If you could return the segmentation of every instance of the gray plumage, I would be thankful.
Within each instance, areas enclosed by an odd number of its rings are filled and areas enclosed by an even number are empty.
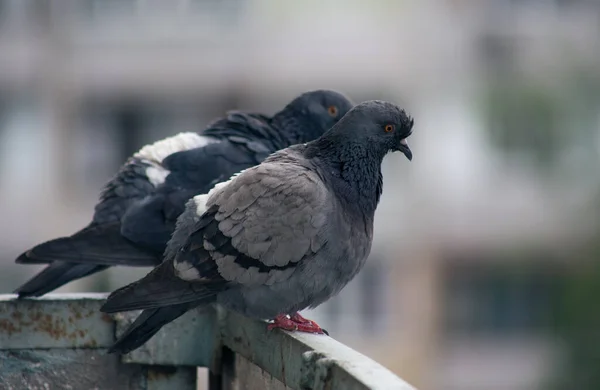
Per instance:
[[[144,278],[111,294],[102,310],[108,312],[141,309],[148,309],[113,347],[113,351],[127,352],[140,346],[166,323],[178,317],[191,307],[214,302],[250,317],[268,319],[319,305],[340,291],[362,268],[371,248],[374,215],[382,190],[381,162],[388,151],[402,151],[410,160],[412,156],[405,139],[412,133],[413,120],[402,110],[389,102],[371,101],[356,106],[322,137],[306,144],[293,146],[273,154],[258,166],[247,169],[227,182],[216,185],[208,194],[195,197],[188,202],[167,247],[165,261]],[[144,319],[153,318],[153,324]]]
[[[273,152],[294,144],[314,140],[332,126],[353,106],[345,96],[330,90],[316,90],[300,95],[272,117],[256,113],[228,112],[226,116],[215,121],[202,131],[182,133],[146,146],[128,160],[113,179],[106,185],[95,208],[92,221],[87,227],[72,235],[44,242],[21,254],[15,262],[25,264],[49,264],[46,268],[15,291],[21,297],[42,295],[71,281],[103,270],[114,265],[139,266],[154,266],[160,264],[166,245],[174,230],[177,217],[184,211],[186,201],[196,195],[208,192],[215,184],[246,168],[256,165]]]

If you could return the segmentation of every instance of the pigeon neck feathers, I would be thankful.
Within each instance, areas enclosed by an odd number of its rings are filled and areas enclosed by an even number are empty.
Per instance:
[[[324,167],[323,171],[333,178],[333,188],[339,198],[346,200],[350,209],[358,207],[369,219],[373,217],[382,193],[382,181],[381,166],[383,159],[388,152],[402,151],[409,160],[413,157],[405,139],[412,133],[413,120],[400,107],[388,102],[373,100],[358,104],[349,111],[329,130],[316,140],[307,144],[305,151],[305,157]]]
[[[321,135],[319,124],[314,122],[309,115],[299,112],[293,106],[288,106],[271,118],[261,114],[236,111],[229,111],[225,117],[210,124],[202,134],[219,138],[239,137],[248,138],[262,143],[272,151],[283,149],[292,145],[312,140]]]
[[[318,122],[317,118],[292,105],[288,105],[281,111],[274,116],[271,123],[276,132],[285,140],[286,144],[282,148],[292,145],[311,141],[321,136],[324,130],[322,124]]]
[[[316,161],[316,166],[321,166],[325,173],[332,178],[332,184],[339,197],[345,200],[350,207],[357,207],[368,215],[373,215],[381,197],[383,186],[383,182],[381,170],[381,165],[384,155],[366,144],[362,144],[349,139],[344,139],[331,131],[319,139],[308,144],[305,153],[306,158]]]

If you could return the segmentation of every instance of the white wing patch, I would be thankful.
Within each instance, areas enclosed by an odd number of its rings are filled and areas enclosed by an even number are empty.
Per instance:
[[[170,171],[161,166],[153,164],[147,168],[145,172],[146,176],[150,182],[156,187],[157,187],[163,183],[168,175],[169,175]]]
[[[218,141],[214,138],[200,135],[192,132],[184,132],[168,138],[161,140],[149,145],[144,146],[141,150],[134,154],[135,157],[150,165],[145,172],[148,179],[155,187],[160,185],[164,182],[170,171],[164,168],[161,164],[164,159],[170,155],[178,152],[202,147]]]
[[[229,180],[217,183],[208,193],[195,196],[193,199],[196,205],[196,213],[199,217],[206,212],[206,205],[210,197],[216,192],[223,188],[227,185],[236,177],[244,172],[246,170],[243,170],[231,176]]]
[[[176,276],[183,280],[188,281],[197,281],[202,279],[201,275],[195,267],[190,262],[185,261],[183,262],[174,262],[173,265]]]
[[[137,152],[134,156],[138,158],[155,162],[160,163],[168,156],[174,153],[197,148],[219,141],[217,139],[210,137],[199,135],[193,132],[184,132],[168,138],[161,140],[149,145],[144,146],[141,150]]]

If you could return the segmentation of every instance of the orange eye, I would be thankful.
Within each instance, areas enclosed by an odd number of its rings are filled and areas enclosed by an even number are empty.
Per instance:
[[[337,116],[338,112],[338,110],[336,106],[329,106],[328,108],[328,112],[330,116],[334,117]]]
[[[385,132],[392,132],[394,130],[394,126],[390,124],[389,124],[384,127]]]

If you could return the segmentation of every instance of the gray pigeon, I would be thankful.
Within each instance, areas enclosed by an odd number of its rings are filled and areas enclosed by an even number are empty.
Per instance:
[[[154,266],[159,264],[175,227],[176,218],[183,212],[187,200],[196,195],[208,192],[214,184],[225,180],[235,173],[259,163],[272,153],[294,144],[311,141],[320,136],[352,108],[352,103],[344,96],[331,90],[318,90],[305,93],[296,98],[272,118],[256,113],[229,112],[226,117],[215,121],[199,134],[194,132],[182,133],[144,147],[129,160],[106,186],[96,207],[92,222],[85,228],[71,236],[55,239],[38,245],[19,256],[15,262],[25,264],[49,264],[45,269],[15,291],[21,297],[40,296],[69,282],[115,265],[138,266]]]
[[[351,110],[329,131],[315,141],[290,147],[273,154],[258,166],[247,169],[226,182],[217,184],[208,194],[195,197],[188,202],[166,251],[165,261],[143,278],[112,293],[101,310],[108,313],[145,309],[110,350],[125,353],[137,348],[155,334],[162,326],[195,307],[215,302],[249,317],[275,320],[269,327],[318,333],[324,332],[317,324],[299,315],[297,311],[318,306],[339,292],[360,270],[369,254],[373,235],[374,214],[382,192],[381,162],[389,151],[401,151],[410,161],[412,154],[405,139],[412,133],[413,119],[396,105],[381,101],[370,101],[358,105]]]

